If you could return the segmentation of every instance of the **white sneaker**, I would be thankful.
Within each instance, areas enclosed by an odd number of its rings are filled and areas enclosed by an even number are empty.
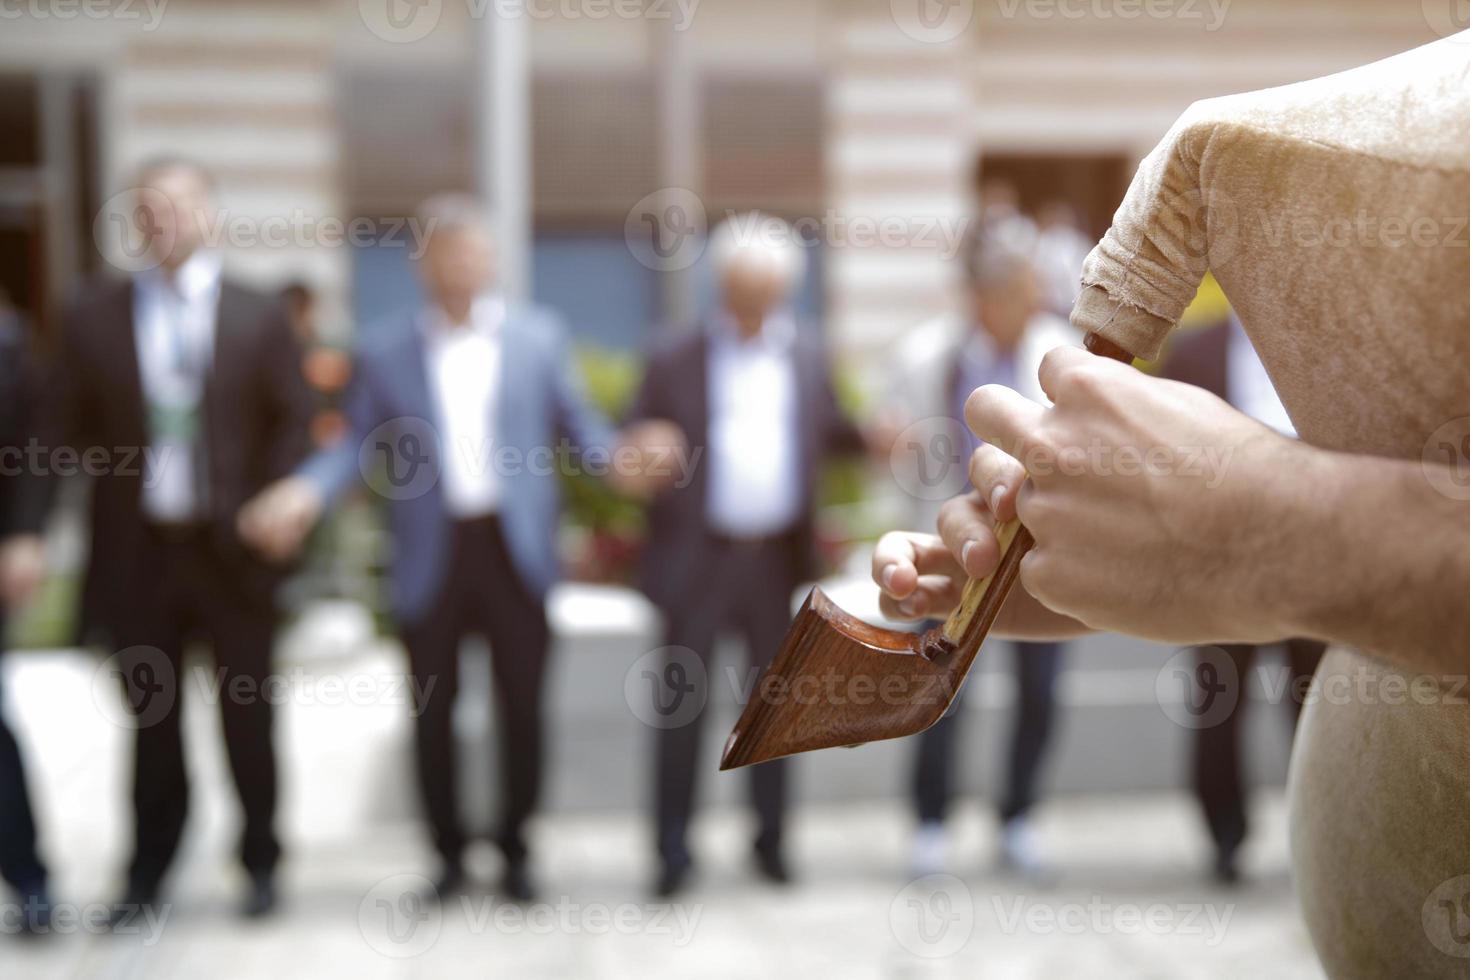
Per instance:
[[[1050,876],[1050,867],[1045,859],[1034,829],[1029,820],[1024,817],[1017,817],[1003,824],[1000,841],[1000,862],[1003,867],[1029,878],[1045,878]]]
[[[946,872],[948,865],[948,844],[947,837],[943,823],[936,821],[929,821],[920,824],[916,832],[912,848],[910,869],[916,878]]]

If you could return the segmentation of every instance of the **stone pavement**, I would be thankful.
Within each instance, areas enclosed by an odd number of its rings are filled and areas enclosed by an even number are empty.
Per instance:
[[[803,759],[799,775],[830,784],[821,793],[801,793],[789,844],[799,883],[785,890],[754,883],[746,863],[751,827],[738,806],[744,780],[711,772],[703,787],[707,808],[695,831],[702,872],[691,890],[671,907],[650,904],[649,829],[637,802],[645,798],[646,731],[624,708],[599,747],[570,704],[619,702],[624,673],[642,651],[632,644],[599,670],[564,666],[562,685],[611,688],[562,698],[565,726],[549,808],[534,830],[543,903],[524,911],[495,901],[487,890],[436,909],[417,900],[434,867],[418,830],[407,760],[408,717],[401,689],[401,654],[389,643],[370,643],[294,678],[279,715],[278,742],[284,762],[281,826],[291,856],[283,872],[284,911],[272,922],[247,926],[232,915],[240,882],[230,857],[235,829],[234,803],[204,675],[192,675],[184,693],[194,791],[192,817],[168,907],[123,935],[105,935],[71,922],[67,933],[29,944],[0,934],[0,979],[233,980],[237,978],[678,978],[798,977],[891,980],[939,978],[1307,978],[1320,976],[1296,911],[1286,870],[1284,805],[1278,790],[1258,793],[1246,886],[1222,891],[1205,881],[1202,836],[1193,803],[1180,791],[1068,792],[1052,796],[1038,811],[1038,831],[1060,875],[1044,887],[999,874],[993,869],[994,821],[973,797],[958,808],[953,824],[953,875],[913,882],[906,868],[910,818],[900,793],[902,744]],[[28,752],[58,899],[77,917],[92,916],[114,896],[126,832],[127,733],[116,689],[86,654],[60,652],[5,657],[6,710]],[[1075,731],[1117,772],[1138,764],[1137,746],[1165,738],[1184,745],[1182,731],[1145,706],[1128,708],[1132,732],[1113,714],[1078,718]],[[485,720],[471,707],[460,720],[472,741]],[[476,860],[483,881],[495,881],[495,857],[487,852]],[[368,678],[355,695],[333,681]],[[726,705],[710,730],[722,730],[734,705]]]

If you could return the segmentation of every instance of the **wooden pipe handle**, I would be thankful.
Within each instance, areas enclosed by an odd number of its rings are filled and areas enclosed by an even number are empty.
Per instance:
[[[963,591],[961,601],[942,627],[941,634],[950,651],[957,652],[964,661],[973,658],[993,624],[1018,575],[1021,560],[1034,544],[1032,536],[1016,518],[999,526],[996,532],[1002,555],[995,571],[985,578],[969,580]],[[1093,354],[1129,363],[1133,360],[1132,355],[1116,344],[1094,333],[1087,333],[1083,346]]]

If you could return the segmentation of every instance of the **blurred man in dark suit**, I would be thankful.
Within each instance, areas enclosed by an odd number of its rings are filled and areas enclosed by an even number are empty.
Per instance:
[[[762,668],[775,654],[791,620],[792,591],[815,571],[813,510],[816,481],[822,461],[834,452],[865,450],[865,435],[839,411],[829,375],[826,352],[816,338],[800,330],[787,302],[805,272],[804,254],[791,228],[771,216],[753,215],[732,218],[714,232],[709,247],[721,289],[720,304],[697,329],[682,333],[651,356],[633,414],[636,419],[668,419],[681,429],[698,466],[652,502],[641,586],[665,617],[666,644],[700,658],[708,669],[718,633],[731,629],[743,635],[752,668]],[[687,724],[657,730],[657,847],[663,866],[656,890],[666,896],[680,889],[692,865],[687,839],[695,788],[702,713]],[[781,844],[786,795],[786,762],[777,760],[751,769],[751,790],[760,825],[754,851],[760,872],[774,882],[789,880]]]
[[[1224,884],[1239,880],[1238,853],[1249,832],[1240,754],[1240,724],[1248,699],[1245,683],[1257,658],[1258,646],[1233,644],[1217,647],[1233,661],[1241,686],[1234,708],[1216,724],[1198,728],[1193,735],[1193,785],[1215,847],[1214,876]],[[1297,435],[1272,383],[1238,320],[1232,315],[1220,323],[1192,332],[1180,333],[1169,348],[1160,370],[1164,376],[1206,389],[1252,417],[1286,435]],[[1290,682],[1281,688],[1291,696],[1293,727],[1303,705],[1293,695],[1314,675],[1326,646],[1319,641],[1297,638],[1282,644]]]
[[[459,646],[468,633],[489,639],[501,734],[502,816],[494,837],[505,858],[502,887],[506,895],[523,901],[533,898],[525,826],[539,800],[544,756],[544,682],[551,638],[545,611],[545,597],[558,576],[559,478],[569,465],[607,471],[615,483],[627,473],[612,465],[619,437],[583,395],[568,341],[556,316],[539,307],[510,305],[496,289],[496,257],[489,219],[472,198],[447,194],[424,203],[418,220],[429,236],[418,270],[427,300],[425,307],[380,330],[360,346],[345,402],[351,435],[263,494],[242,515],[242,532],[262,547],[283,557],[295,551],[326,505],[371,472],[372,461],[387,462],[386,482],[373,485],[389,502],[394,610],[415,679],[418,771],[427,814],[444,867],[434,893],[444,899],[464,888],[463,852],[467,839],[459,810],[457,754],[452,722],[458,686]]]
[[[275,904],[274,873],[281,851],[274,829],[277,777],[272,742],[272,707],[265,695],[278,616],[275,595],[284,571],[251,551],[235,532],[236,513],[255,492],[300,464],[306,452],[312,401],[300,372],[301,355],[279,302],[234,283],[221,272],[221,256],[206,246],[207,231],[217,220],[211,177],[193,162],[171,158],[146,163],[135,177],[135,215],[147,248],[141,270],[125,280],[100,282],[83,292],[67,312],[57,363],[57,423],[63,444],[107,462],[92,484],[90,554],[83,591],[82,629],[116,650],[136,722],[133,796],[135,840],[122,910],[155,902],[183,832],[190,795],[180,729],[183,651],[195,639],[209,642],[220,674],[220,710],[229,762],[245,817],[239,855],[251,879],[244,914],[264,916]]]
[[[45,575],[45,554],[41,533],[46,507],[46,474],[38,471],[25,455],[28,444],[39,435],[36,416],[38,392],[20,321],[0,292],[0,643],[4,642],[5,614],[23,606],[40,588]],[[38,853],[36,827],[18,744],[0,714],[0,875],[16,892],[20,902],[20,930],[30,933],[42,933],[49,927],[51,902],[48,891],[47,871]]]

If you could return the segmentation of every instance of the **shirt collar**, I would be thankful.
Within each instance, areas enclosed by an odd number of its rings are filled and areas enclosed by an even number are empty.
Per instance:
[[[470,331],[487,339],[494,339],[498,337],[506,316],[507,305],[501,296],[494,294],[485,294],[475,299],[471,307],[468,327]],[[422,329],[431,340],[444,341],[460,335],[457,328],[450,323],[448,316],[438,304],[432,304],[424,310],[420,320]]]
[[[773,352],[782,352],[788,349],[796,338],[796,322],[788,311],[776,311],[766,317],[758,334],[749,338],[742,334],[734,317],[728,310],[721,309],[711,318],[710,335],[719,345],[745,349],[765,348]]]
[[[218,254],[208,249],[198,249],[170,276],[160,267],[139,274],[138,281],[145,289],[166,291],[186,301],[198,301],[212,294],[218,287],[222,273],[222,262]]]

